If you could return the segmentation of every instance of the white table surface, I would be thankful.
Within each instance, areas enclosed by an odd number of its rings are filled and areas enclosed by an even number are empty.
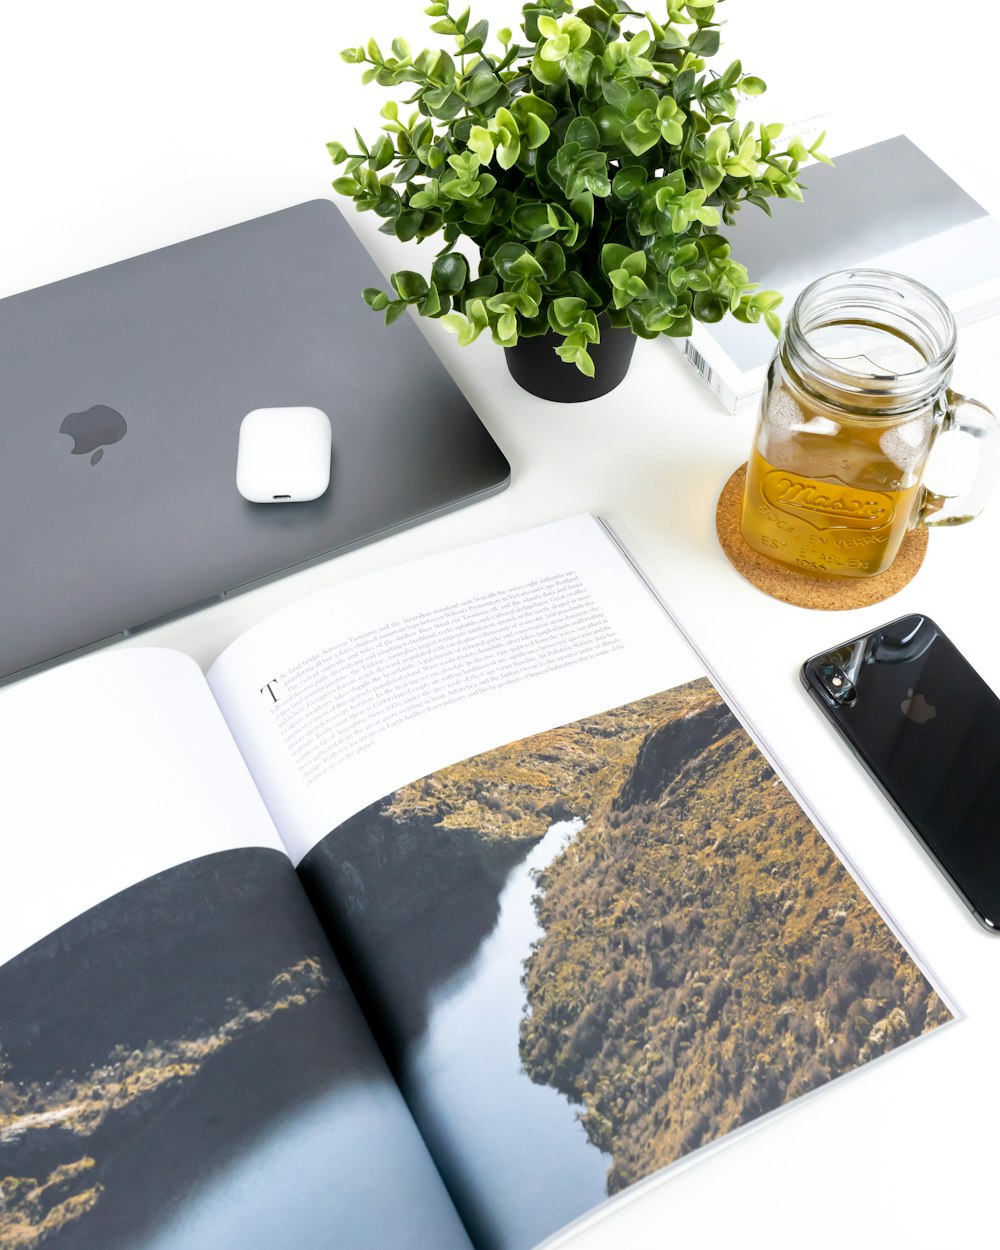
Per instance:
[[[682,1245],[932,1246],[956,1232],[987,1245],[995,1228],[993,1129],[1000,1114],[996,1043],[1000,1012],[1000,940],[980,929],[830,732],[797,683],[797,666],[806,655],[909,610],[931,613],[998,690],[1000,666],[992,608],[1000,535],[1000,501],[972,526],[932,534],[926,562],[914,582],[886,604],[845,613],[819,613],[774,602],[741,580],[722,555],[714,535],[715,500],[729,473],[746,458],[753,417],[728,417],[668,343],[640,341],[627,382],[607,398],[577,407],[535,401],[509,380],[500,351],[484,340],[462,350],[439,324],[422,322],[426,334],[510,460],[513,484],[494,498],[119,644],[177,646],[206,666],[236,635],[269,612],[312,591],[373,569],[579,511],[602,512],[623,524],[727,684],[916,948],[968,1014],[959,1025],[806,1101],[675,1175],[573,1241],[586,1249]],[[431,41],[420,0],[349,6],[303,0],[148,4],[61,0],[1,5],[5,57],[0,87],[3,169],[0,199],[0,296],[331,192],[326,140],[375,131],[384,94],[336,55],[343,46],[402,33],[417,47]],[[768,81],[777,121],[847,105],[868,108],[881,131],[892,117],[991,211],[1000,215],[1000,160],[995,139],[994,6],[987,0],[942,7],[923,0],[874,0],[868,5],[833,6],[796,0],[726,0],[723,52]],[[1000,410],[1000,325],[994,320],[962,331],[956,380],[961,388]],[[347,205],[351,220],[384,269],[429,267],[432,246],[402,248]],[[521,7],[510,0],[479,0],[473,15],[514,26]]]

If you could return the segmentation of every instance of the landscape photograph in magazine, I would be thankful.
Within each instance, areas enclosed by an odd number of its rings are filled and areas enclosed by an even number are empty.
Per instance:
[[[469,1250],[466,1237],[285,856],[272,849],[245,849],[210,854],[148,878],[83,913],[0,968],[0,1247],[4,1250],[196,1250],[251,1250],[392,1247]]]
[[[479,755],[398,789],[334,829],[302,861],[298,870],[329,931],[478,1250],[526,1250],[600,1203],[683,1156],[948,1021],[949,1010],[707,680],[698,680]]]

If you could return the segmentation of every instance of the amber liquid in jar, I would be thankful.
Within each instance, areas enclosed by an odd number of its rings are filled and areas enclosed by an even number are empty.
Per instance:
[[[935,411],[932,404],[903,418],[883,416],[876,407],[869,413],[846,414],[820,402],[789,382],[777,369],[765,396],[760,428],[748,462],[741,530],[746,543],[760,554],[810,575],[867,577],[879,573],[891,564],[908,529],[914,522],[923,494],[919,476],[934,432]],[[904,369],[925,363],[917,346],[902,335],[864,321],[852,320],[819,326],[809,338],[824,353],[857,369]]]

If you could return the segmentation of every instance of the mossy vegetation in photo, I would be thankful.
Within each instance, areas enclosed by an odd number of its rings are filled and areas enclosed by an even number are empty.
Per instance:
[[[553,820],[578,817],[585,825],[537,880],[536,912],[544,932],[524,965],[526,1008],[520,1027],[520,1060],[533,1081],[553,1086],[582,1107],[582,1122],[592,1142],[612,1157],[607,1189],[614,1193],[712,1140],[948,1021],[949,1010],[707,680],[700,680],[489,752],[404,788],[386,799],[381,810],[400,838],[408,828],[447,829],[484,846],[540,838]]]

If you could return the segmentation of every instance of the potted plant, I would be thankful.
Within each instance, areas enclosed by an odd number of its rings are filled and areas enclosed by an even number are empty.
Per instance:
[[[797,171],[809,157],[825,161],[817,144],[779,143],[782,125],[741,124],[735,119],[740,95],[761,95],[766,85],[734,61],[719,73],[705,67],[721,43],[715,0],[667,0],[661,20],[638,12],[620,0],[597,0],[577,10],[569,0],[536,0],[523,6],[519,36],[500,28],[491,51],[488,24],[439,0],[426,8],[433,32],[450,38],[454,49],[413,52],[397,37],[386,55],[375,40],[341,53],[346,62],[364,66],[363,80],[406,90],[406,102],[385,104],[383,131],[371,145],[355,131],[356,145],[328,144],[331,160],[344,167],[333,188],[384,219],[381,230],[404,241],[437,238],[442,244],[426,276],[405,269],[391,275],[392,292],[368,288],[363,298],[390,323],[412,304],[422,316],[441,317],[465,345],[488,329],[521,385],[554,399],[583,398],[606,392],[623,377],[636,337],[688,336],[694,319],[710,323],[730,314],[747,323],[763,319],[777,335],[779,293],[757,289],[720,231],[745,202],[769,213],[770,197],[803,198]],[[524,357],[548,369],[549,378],[533,381],[518,362]]]

